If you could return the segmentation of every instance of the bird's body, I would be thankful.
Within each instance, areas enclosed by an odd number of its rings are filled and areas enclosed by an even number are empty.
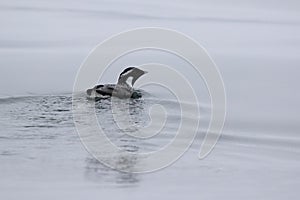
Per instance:
[[[93,88],[92,89],[88,89],[87,92],[88,97],[93,99],[100,98],[107,98],[112,96],[120,98],[139,98],[142,96],[140,91],[133,88],[133,86],[135,82],[138,78],[148,72],[146,72],[135,67],[129,67],[124,70],[120,75],[117,84],[111,84],[97,85]]]

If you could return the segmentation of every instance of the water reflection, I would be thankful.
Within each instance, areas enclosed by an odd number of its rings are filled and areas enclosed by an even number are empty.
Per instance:
[[[137,186],[140,181],[140,175],[135,173],[127,173],[114,170],[104,165],[96,159],[94,158],[90,158],[90,157],[86,159],[85,176],[88,180],[95,181],[95,182],[104,183],[105,185],[109,185],[121,187],[133,187]],[[127,168],[133,167],[135,164],[136,160],[125,158],[127,157],[120,157],[117,161],[119,165],[122,165]]]
[[[95,102],[95,107],[98,120],[99,124],[102,126],[107,126],[109,121],[109,126],[113,125],[117,125],[116,121],[117,122],[127,121],[129,122],[131,126],[140,127],[144,125],[148,120],[149,122],[148,114],[146,113],[147,109],[147,107],[146,103],[144,99],[113,99],[113,100],[110,98],[101,100]],[[113,127],[116,129],[120,129],[121,128],[117,126]]]
[[[135,165],[137,164],[138,160],[135,154],[139,151],[139,141],[135,138],[127,134],[130,130],[121,129],[115,122],[111,99],[103,99],[95,101],[88,100],[82,96],[75,99],[76,103],[75,105],[81,109],[74,113],[76,122],[83,126],[83,130],[80,137],[88,143],[89,150],[92,145],[94,151],[91,152],[98,158],[101,157],[101,161],[105,161],[105,163],[110,163],[110,166],[118,166],[118,169],[124,171],[134,171]],[[138,182],[137,175],[125,173],[111,169],[104,165],[94,158],[87,158],[86,161],[85,176],[90,180],[112,184],[118,184],[123,186],[128,183],[133,184]],[[146,121],[145,119],[144,106],[144,102],[141,98],[140,100],[121,100],[114,105],[119,110],[124,112],[119,120],[126,120],[130,119],[130,121],[134,127],[139,126]],[[93,119],[94,114],[96,114],[98,122],[105,135],[110,142],[121,150],[117,152],[111,152],[108,147],[110,144],[97,137],[100,134],[97,125]]]
[[[73,100],[74,116],[78,132],[83,143],[91,154],[100,161],[105,164],[121,171],[130,172],[142,171],[148,168],[149,156],[153,155],[152,153],[164,147],[177,134],[174,131],[179,125],[177,117],[175,121],[173,116],[179,116],[180,110],[177,102],[173,101],[168,101],[156,98],[126,99],[113,99],[109,98],[96,101],[89,100],[84,96],[75,96]],[[170,119],[168,115],[162,130],[160,129],[161,123],[161,113],[157,112],[151,112],[151,119],[149,113],[153,105],[163,105],[163,107],[170,113]],[[146,127],[148,128],[146,133],[150,136],[149,138],[143,137],[145,133],[141,129]],[[123,123],[128,126],[119,126]],[[98,169],[97,172],[103,168]],[[146,126],[151,124],[151,126]]]

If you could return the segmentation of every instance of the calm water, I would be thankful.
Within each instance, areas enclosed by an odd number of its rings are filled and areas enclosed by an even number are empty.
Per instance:
[[[275,127],[269,132],[262,127],[247,131],[238,126],[226,128],[214,151],[205,160],[198,160],[197,156],[204,133],[200,130],[194,144],[186,154],[173,165],[154,173],[146,174],[129,174],[116,171],[102,165],[87,152],[81,143],[74,126],[71,107],[72,99],[70,95],[63,94],[50,96],[33,96],[1,99],[1,123],[0,138],[1,142],[0,155],[1,187],[4,197],[17,198],[35,198],[47,195],[46,199],[57,198],[71,198],[80,199],[86,196],[104,198],[118,198],[124,195],[128,198],[152,198],[156,197],[177,198],[185,197],[196,198],[202,197],[217,198],[223,193],[230,191],[227,195],[233,198],[251,197],[283,198],[287,196],[295,198],[297,194],[296,188],[299,184],[299,174],[300,142],[297,132],[291,131],[282,132]],[[147,96],[142,99],[129,101],[131,117],[136,124],[143,125],[149,122],[148,108],[155,103],[162,103],[171,114],[161,134],[149,140],[138,140],[125,134],[114,125],[111,110],[111,105],[109,99],[97,102],[90,101],[83,97],[79,100],[91,107],[95,106],[99,122],[107,132],[109,138],[122,149],[133,152],[144,152],[156,150],[172,139],[180,121],[180,115],[173,100],[161,100]],[[126,168],[134,168],[136,160],[114,157],[115,161]],[[208,117],[209,106],[199,105],[203,115]],[[285,126],[283,122],[278,127]]]
[[[43,1],[35,0],[22,1],[12,0],[5,0],[0,3],[0,166],[0,199],[175,199],[299,199],[300,175],[300,97],[299,92],[300,56],[300,4],[297,0],[201,1],[188,0],[183,2],[170,0],[161,1],[113,0],[108,1],[60,0]],[[80,65],[95,45],[109,37],[122,31],[134,28],[150,26],[168,28],[187,34],[205,47],[219,68],[225,84],[227,100],[227,117],[223,133],[215,148],[207,158],[200,161],[197,157],[208,125],[210,114],[209,98],[198,79],[191,76],[190,80],[200,96],[200,127],[195,140],[190,149],[174,164],[162,170],[147,174],[132,174],[122,173],[103,166],[88,153],[81,142],[74,125],[71,93],[76,75]],[[108,137],[124,150],[131,152],[147,152],[157,150],[169,142],[174,136],[180,120],[178,104],[158,91],[146,91],[150,93],[142,99],[129,102],[131,121],[138,126],[144,126],[150,122],[149,109],[153,104],[160,103],[169,111],[169,117],[162,133],[148,140],[137,140],[120,131],[113,122],[110,101],[104,101],[93,103],[81,97],[81,103],[86,105],[88,114],[95,106],[99,124],[108,132]],[[142,53],[137,52],[114,62],[104,82],[114,83],[119,72],[127,65],[139,65],[150,62],[170,65],[188,75],[194,75],[188,71],[184,62],[174,56],[146,51]],[[125,168],[134,168],[137,160],[125,158],[111,158]],[[188,107],[193,110],[196,106],[192,104]],[[180,87],[180,83],[175,83],[175,87]],[[83,120],[78,123],[89,123]]]

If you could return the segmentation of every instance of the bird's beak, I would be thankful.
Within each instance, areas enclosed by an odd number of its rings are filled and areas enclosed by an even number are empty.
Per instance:
[[[148,72],[149,71],[144,71],[144,74],[147,74]]]

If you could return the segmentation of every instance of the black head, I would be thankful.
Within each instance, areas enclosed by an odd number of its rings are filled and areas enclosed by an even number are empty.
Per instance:
[[[147,72],[135,67],[129,67],[124,70],[123,71],[120,75],[118,80],[118,84],[126,84],[132,87],[138,78],[147,73]]]

